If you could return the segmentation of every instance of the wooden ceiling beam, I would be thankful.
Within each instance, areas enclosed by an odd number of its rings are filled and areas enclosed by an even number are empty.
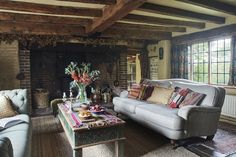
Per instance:
[[[86,29],[86,33],[88,34],[92,34],[97,32],[101,32],[113,24],[118,20],[119,20],[125,16],[131,11],[137,8],[145,2],[147,1],[145,0],[117,0],[117,3],[114,5],[108,6],[104,8],[102,17],[98,17],[93,19],[93,23],[92,24],[87,26]]]
[[[205,8],[217,11],[222,12],[229,14],[236,15],[236,6],[235,6],[228,4],[218,1],[214,0],[176,0],[178,1],[186,3],[191,4]]]
[[[97,17],[102,16],[102,10],[98,9],[88,8],[70,7],[62,6],[49,5],[43,4],[30,3],[24,2],[19,2],[13,1],[3,0],[1,1],[0,2],[0,9],[10,10],[17,11],[21,11],[37,13],[53,14],[62,15],[69,15],[82,16],[86,16]]]
[[[84,27],[80,26],[69,26],[61,25],[36,23],[24,22],[10,22],[4,21],[6,22],[0,22],[0,32],[3,33],[12,33],[27,34],[46,35],[79,35],[81,36],[85,34],[85,30]]]
[[[221,24],[225,23],[225,18],[223,17],[216,16],[200,13],[198,13],[186,10],[176,8],[165,6],[154,4],[148,3],[146,3],[137,9],[146,12],[154,13],[159,14],[169,15],[170,16],[181,17],[194,19],[207,21],[208,22],[212,22],[217,24]]]
[[[91,24],[92,20],[90,19],[79,18],[63,17],[50,16],[38,15],[20,14],[16,13],[12,13],[0,12],[0,21],[18,22],[29,22],[46,23],[56,24],[71,25],[76,25],[85,26],[89,24]]]
[[[205,23],[201,22],[186,21],[182,20],[167,19],[163,18],[154,17],[139,15],[130,14],[121,19],[122,21],[135,22],[145,23],[152,24],[165,25],[182,26],[186,26],[201,29],[205,28]]]
[[[100,4],[111,5],[116,4],[116,0],[57,0],[60,1],[75,2],[87,3]]]
[[[142,31],[124,30],[116,29],[108,28],[108,29],[101,33],[101,37],[110,37],[122,39],[135,39],[152,40],[166,40],[171,39],[172,34],[169,32],[158,32],[146,31]]]
[[[143,31],[148,31],[165,32],[186,32],[186,28],[184,27],[171,27],[159,26],[143,25],[137,24],[123,23],[115,22],[117,23],[113,24],[110,28],[126,30],[130,30]]]

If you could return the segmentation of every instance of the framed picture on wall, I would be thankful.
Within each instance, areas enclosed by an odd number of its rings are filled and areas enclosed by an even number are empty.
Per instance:
[[[150,71],[150,79],[153,80],[157,80],[158,78],[158,72],[159,68],[158,61],[159,60],[157,56],[153,56],[155,57],[149,57],[149,61]]]

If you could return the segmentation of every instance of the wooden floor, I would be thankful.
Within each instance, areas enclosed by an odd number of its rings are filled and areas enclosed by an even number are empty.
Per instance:
[[[204,157],[213,156],[219,157],[229,155],[236,152],[236,126],[229,125],[224,123],[220,123],[218,131],[213,141],[206,141],[201,138],[196,138],[183,141],[179,143],[185,147],[179,147],[175,151],[170,143],[170,140],[159,134],[155,132],[150,129],[146,128],[131,120],[127,120],[127,124],[125,130],[125,135],[127,138],[125,145],[125,157],[154,156],[160,156],[156,154],[164,154],[164,156],[194,156],[197,154]],[[46,116],[36,117],[32,118],[33,124],[33,140],[32,157],[68,157],[72,156],[71,149],[58,119],[51,116]],[[113,145],[107,146],[112,152]],[[190,154],[188,150],[189,150],[195,153]],[[96,152],[96,149],[93,150]],[[96,155],[93,157],[97,157]]]

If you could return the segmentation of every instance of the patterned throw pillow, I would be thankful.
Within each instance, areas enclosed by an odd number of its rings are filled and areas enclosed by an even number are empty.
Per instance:
[[[146,100],[151,96],[154,89],[154,86],[146,86],[146,89],[144,94],[142,98],[142,100]]]
[[[4,96],[0,96],[0,118],[4,118],[14,116],[16,115],[16,113],[12,107],[11,101],[8,97]]]
[[[169,98],[170,99],[172,92],[173,94],[174,89],[170,88],[156,87],[154,87],[154,89],[152,93],[151,97],[148,98],[147,101],[160,104],[164,104],[164,105],[168,103]]]
[[[133,85],[132,85],[130,90],[129,91],[128,97],[130,98],[134,98],[134,99],[138,98],[140,93],[141,87],[139,85],[135,84]]]
[[[144,95],[147,87],[147,85],[143,84],[141,86],[140,92],[138,98],[139,100],[143,100]]]
[[[191,89],[187,89],[176,87],[173,93],[172,94],[172,95],[168,103],[168,106],[172,108],[178,108],[181,103],[187,95],[190,90]]]
[[[190,105],[194,105],[196,106],[200,104],[205,97],[206,95],[201,93],[195,92],[191,90],[190,90],[184,100],[180,103],[179,108],[183,107],[184,106]]]

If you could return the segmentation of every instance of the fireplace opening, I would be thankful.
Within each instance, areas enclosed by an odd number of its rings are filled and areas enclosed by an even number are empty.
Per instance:
[[[35,47],[30,50],[31,54],[30,58],[31,62],[31,86],[32,92],[38,89],[43,89],[48,91],[50,100],[57,98],[61,98],[64,91],[69,95],[69,85],[72,80],[70,76],[65,75],[65,68],[71,61],[75,61],[79,63],[85,62],[92,64],[92,68],[99,70],[101,71],[100,79],[100,83],[104,85],[113,86],[113,82],[116,80],[119,80],[119,70],[120,54],[126,50],[125,46],[95,46],[79,44],[66,43],[61,43],[54,47],[49,47],[39,48]]]

